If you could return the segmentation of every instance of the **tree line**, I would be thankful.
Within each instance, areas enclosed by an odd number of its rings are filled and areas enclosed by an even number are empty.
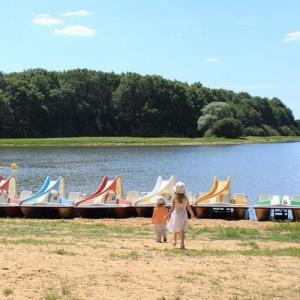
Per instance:
[[[197,82],[190,84],[174,80],[167,80],[160,76],[150,75],[143,76],[135,73],[116,74],[112,72],[103,72],[84,69],[78,69],[60,72],[41,69],[33,69],[15,73],[0,73],[0,137],[62,137],[85,136],[135,136],[156,137],[165,136],[184,137],[213,136],[236,137],[246,135],[258,136],[281,135],[300,135],[300,122],[295,120],[291,110],[287,107],[277,98],[271,98],[253,97],[247,93],[238,93],[223,89],[210,89]]]

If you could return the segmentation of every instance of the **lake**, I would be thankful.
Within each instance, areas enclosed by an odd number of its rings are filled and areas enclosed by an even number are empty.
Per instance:
[[[38,191],[46,176],[50,175],[54,177],[63,176],[65,180],[65,186],[66,192],[73,191],[79,191],[83,193],[90,193],[95,191],[102,177],[108,175],[112,177],[119,175],[123,176],[124,190],[151,191],[158,175],[168,179],[170,175],[175,175],[177,179],[184,182],[189,190],[195,193],[204,192],[210,190],[215,175],[224,180],[227,176],[231,176],[232,192],[243,192],[247,194],[251,206],[254,204],[258,195],[267,193],[274,194],[300,194],[300,143],[285,143],[281,144],[257,144],[217,146],[206,146],[120,147],[83,147],[43,148],[0,148],[0,166],[4,166],[0,173],[6,177],[12,175],[16,176],[20,190],[29,190]],[[13,172],[9,167],[15,161],[21,168]],[[254,218],[254,213],[251,208],[249,217]]]

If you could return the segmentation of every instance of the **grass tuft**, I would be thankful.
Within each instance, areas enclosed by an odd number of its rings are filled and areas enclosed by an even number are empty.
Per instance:
[[[58,294],[57,293],[53,288],[50,288],[45,291],[43,296],[44,300],[58,300],[59,298]]]
[[[216,249],[205,249],[201,250],[191,249],[186,249],[184,250],[176,248],[172,249],[166,248],[162,251],[168,256],[179,255],[181,255],[189,257],[197,257],[216,256],[222,256],[229,255],[233,252],[232,251]]]
[[[3,294],[6,298],[7,297],[12,294],[13,294],[13,290],[10,288],[4,288],[3,290]]]
[[[137,252],[138,251],[132,250],[134,251],[131,251],[126,254],[111,253],[110,256],[111,259],[114,260],[121,259],[125,259],[138,260],[139,256]]]
[[[256,229],[237,228],[231,227],[221,228],[223,227],[218,227],[215,233],[212,238],[214,240],[245,240],[254,239],[258,238],[260,232]]]
[[[255,249],[253,248],[249,250],[246,250],[240,251],[239,250],[240,254],[247,256],[289,256],[300,257],[300,248],[288,247],[290,248],[280,248],[276,249],[262,248]]]
[[[75,253],[67,251],[62,248],[58,249],[57,249],[51,252],[52,253],[59,255],[75,255]]]
[[[292,223],[288,222],[290,223],[277,223],[267,226],[267,235],[265,238],[268,240],[276,241],[281,242],[294,242],[299,243],[300,241],[300,223]]]
[[[71,287],[69,278],[66,276],[62,277],[60,277],[60,285],[61,293],[63,296],[70,295],[71,293]]]

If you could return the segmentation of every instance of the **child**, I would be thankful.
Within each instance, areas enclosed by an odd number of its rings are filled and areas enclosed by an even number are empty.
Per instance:
[[[174,235],[173,245],[176,246],[177,242],[177,235],[179,232],[181,240],[181,244],[180,248],[185,249],[184,241],[185,239],[185,235],[187,231],[188,227],[188,218],[187,209],[193,218],[195,218],[187,197],[185,194],[186,190],[184,183],[178,181],[173,189],[174,195],[172,202],[172,207],[168,215],[170,219],[168,228]]]
[[[156,242],[161,243],[162,241],[161,239],[163,238],[163,242],[167,242],[166,229],[167,218],[168,214],[168,210],[165,206],[165,201],[163,197],[158,197],[156,202],[156,206],[154,209],[152,217],[152,221],[155,226],[155,228]]]

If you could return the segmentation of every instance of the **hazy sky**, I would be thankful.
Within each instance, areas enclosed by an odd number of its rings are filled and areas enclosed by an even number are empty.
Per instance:
[[[51,70],[61,70],[77,68],[86,68],[98,70],[120,72],[132,71],[144,74],[158,74],[170,79],[176,79],[190,83],[198,81],[208,87],[231,89],[237,91],[246,91],[253,95],[272,97],[276,96],[292,109],[296,118],[300,118],[300,1],[296,0],[122,0],[8,0],[0,0],[0,70],[5,72],[20,71],[30,68],[45,68]]]

